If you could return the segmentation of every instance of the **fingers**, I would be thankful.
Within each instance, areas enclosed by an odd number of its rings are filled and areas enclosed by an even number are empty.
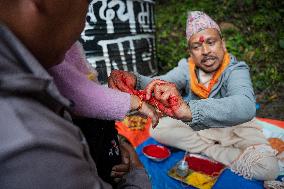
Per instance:
[[[111,77],[109,77],[108,80],[108,86],[109,88],[118,89],[116,86],[116,85]]]
[[[155,80],[151,81],[146,87],[145,90],[146,96],[146,100],[149,100],[151,98],[152,94],[154,91],[156,85],[160,85],[161,84],[166,83],[166,81],[160,80]]]
[[[130,167],[128,166],[130,165],[124,164],[118,164],[120,165],[115,165],[112,169],[113,172],[118,172],[116,173],[124,172],[128,172]]]
[[[168,116],[173,117],[175,116],[175,111],[177,111],[179,107],[179,105],[182,100],[182,98],[179,93],[175,85],[175,84],[169,82],[161,81],[154,81],[149,84],[148,89],[152,88],[151,89],[154,94],[154,98],[151,98],[149,102],[150,104],[155,106],[156,107],[164,114]],[[152,124],[155,125],[155,122]],[[155,121],[155,120],[156,119],[152,120]]]
[[[170,99],[174,96],[178,95],[179,97],[179,92],[177,90],[175,85],[171,83],[160,83],[162,84],[155,85],[154,90],[154,94],[155,98],[165,106],[167,107],[171,106],[170,101],[171,103]]]
[[[170,106],[169,101],[169,99],[172,95],[172,91],[167,91],[163,93],[157,98],[162,104],[163,104],[167,107],[169,107]]]
[[[151,98],[153,90],[154,90],[154,87],[156,83],[155,80],[151,82],[146,86],[145,90],[146,96],[146,100],[149,100]]]
[[[128,165],[126,164],[121,164],[114,166],[112,169],[111,173],[111,177],[122,177],[129,172],[130,167],[129,163]]]
[[[113,70],[110,74],[108,78],[108,86],[112,88],[116,87],[115,84],[114,80],[117,79],[118,79],[117,76],[117,70]]]
[[[132,86],[128,86],[127,83],[124,83],[120,82],[118,83],[117,84],[118,88],[122,91],[130,94],[133,94],[134,88]]]
[[[120,143],[119,147],[120,145],[120,147],[122,162],[124,164],[129,164],[130,162],[130,154],[128,150],[125,145],[125,142],[121,142],[123,143]]]
[[[151,97],[153,92],[155,97],[155,98],[159,100],[159,101],[163,100],[163,103],[166,104],[168,100],[165,100],[171,95],[177,93],[178,95],[178,91],[176,88],[175,84],[161,80],[154,80],[148,84],[145,89],[146,94],[146,98],[148,101]],[[168,94],[166,93],[170,93],[171,94]]]
[[[134,148],[129,144],[125,142],[124,141],[123,146],[124,146],[126,150],[128,150],[130,157],[131,165],[137,168],[143,168],[143,164],[141,163],[137,154]]]
[[[159,118],[160,118],[158,113],[154,114],[151,118],[152,118],[152,127],[156,127],[159,122]]]
[[[173,117],[174,113],[172,109],[172,107],[167,107],[165,106],[161,103],[158,104],[158,109],[164,114],[168,116]]]
[[[152,127],[153,129],[158,125],[159,121],[159,115],[157,118],[155,117],[152,118]]]
[[[156,122],[157,122],[157,121],[159,118],[158,113],[157,113],[155,108],[149,104],[145,102],[143,102],[142,107],[139,112],[144,115],[148,117],[149,117]]]
[[[129,171],[129,167],[127,170],[124,168],[122,168],[126,171],[119,171],[115,169],[112,170],[110,175],[113,179],[115,183],[117,183],[121,181],[124,175],[126,175]],[[118,165],[114,167],[120,166],[121,165]],[[120,167],[119,169],[121,169]]]
[[[134,89],[136,85],[136,77],[133,73],[127,72],[125,72],[125,76],[128,76],[125,78],[125,82],[128,87],[132,89]]]
[[[125,142],[121,142],[120,147],[121,145],[124,149],[125,150],[128,152],[129,156],[132,156],[132,153],[136,153],[134,149],[129,143]]]
[[[119,70],[113,70],[110,75],[108,79],[108,83],[109,87],[113,88],[118,89],[121,91],[126,92],[132,94],[133,92],[133,90],[136,84],[136,76],[133,74],[125,71]]]
[[[151,118],[152,120],[152,127],[155,127],[158,123],[160,116],[160,115],[153,106],[150,105],[144,102],[141,109],[140,113],[145,115],[146,116]]]
[[[121,178],[114,178],[114,182],[117,183],[118,183],[123,179]]]
[[[116,165],[112,168],[111,175],[109,176],[114,177],[114,182],[119,182],[122,178],[123,176],[129,172],[130,168],[130,152],[129,150],[126,142],[122,142],[121,140],[119,147],[120,146],[122,161],[122,163],[118,165]]]
[[[131,94],[133,93],[131,89],[131,88],[128,87],[124,82],[116,81],[115,83],[117,88],[121,91]]]

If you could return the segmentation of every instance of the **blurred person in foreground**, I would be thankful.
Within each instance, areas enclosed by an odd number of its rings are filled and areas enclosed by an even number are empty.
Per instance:
[[[61,95],[51,77],[46,70],[51,67],[62,62],[67,51],[78,39],[83,28],[89,1],[85,0],[72,1],[68,0],[1,0],[0,5],[0,121],[1,128],[0,133],[1,148],[0,153],[0,188],[99,188],[113,188],[110,184],[103,181],[98,175],[96,165],[91,157],[86,140],[80,129],[73,124],[67,111],[70,107],[71,102]],[[122,144],[122,153],[130,155],[131,169],[118,184],[117,188],[151,188],[149,179],[135,152],[127,145]]]

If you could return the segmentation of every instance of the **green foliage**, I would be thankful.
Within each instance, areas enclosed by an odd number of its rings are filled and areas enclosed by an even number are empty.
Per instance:
[[[247,62],[251,69],[251,73],[254,86],[256,93],[268,88],[272,90],[276,89],[279,85],[284,83],[284,30],[283,25],[284,21],[283,17],[284,13],[284,1],[278,0],[267,1],[265,0],[200,0],[156,0],[156,15],[157,37],[157,57],[162,69],[161,73],[165,72],[174,67],[180,59],[188,56],[187,51],[187,46],[185,36],[185,27],[188,10],[200,10],[205,12],[219,23],[229,23],[231,27],[226,27],[222,28],[222,32],[225,39],[228,50],[240,60]]]
[[[226,45],[227,48],[229,52],[233,54],[238,57],[242,57],[244,54],[244,50],[245,52],[247,45],[248,47],[247,41],[246,43],[245,38],[242,34],[238,33],[233,35],[228,35],[228,36],[229,37],[225,37]],[[226,36],[227,36],[227,35],[223,35]]]

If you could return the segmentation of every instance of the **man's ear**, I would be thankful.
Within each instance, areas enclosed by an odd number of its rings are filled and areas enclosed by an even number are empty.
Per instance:
[[[191,55],[191,51],[189,45],[186,50],[187,54]]]
[[[187,50],[186,48],[187,53],[191,56],[191,50],[190,43],[191,42],[187,41]]]
[[[225,52],[227,52],[226,43],[224,38],[222,38],[222,47]]]

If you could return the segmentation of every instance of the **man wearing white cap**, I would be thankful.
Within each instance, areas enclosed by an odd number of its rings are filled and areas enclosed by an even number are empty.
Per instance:
[[[189,12],[186,28],[186,36],[189,49],[189,58],[180,60],[177,66],[164,75],[153,78],[117,70],[113,71],[109,78],[109,85],[114,88],[125,91],[126,88],[130,88],[145,89],[146,95],[146,100],[148,100],[153,96],[163,105],[158,107],[165,115],[170,116],[161,118],[156,128],[150,130],[151,136],[159,142],[185,150],[194,153],[201,153],[206,155],[231,167],[233,171],[247,178],[253,178],[263,180],[272,180],[276,178],[279,172],[276,155],[277,152],[272,149],[263,135],[261,130],[256,124],[254,119],[255,113],[255,98],[249,72],[249,68],[245,62],[239,62],[233,55],[228,53],[219,27],[216,22],[203,12],[197,11]]]

